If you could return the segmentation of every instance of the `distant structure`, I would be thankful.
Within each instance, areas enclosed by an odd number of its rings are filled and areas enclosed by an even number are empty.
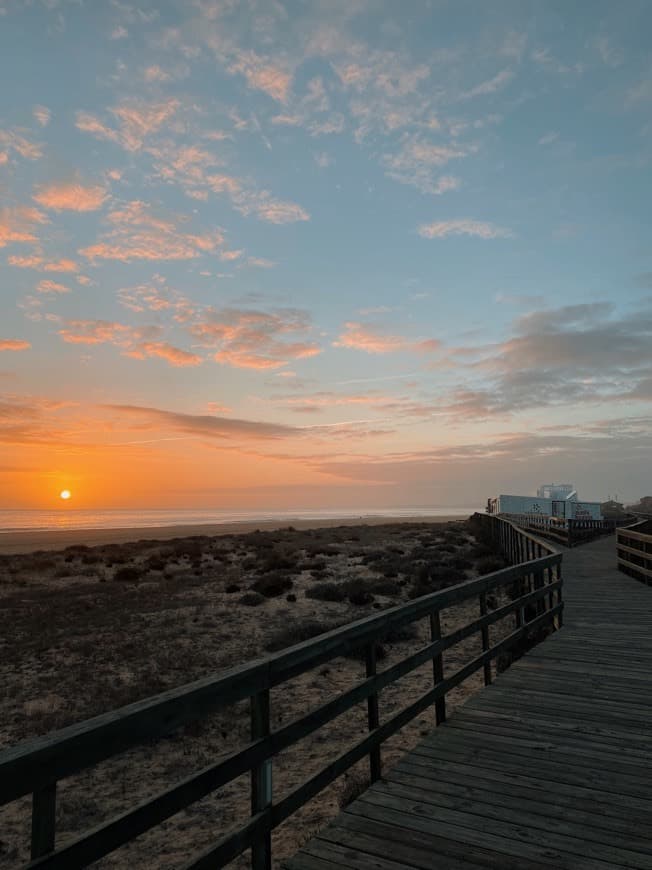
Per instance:
[[[544,484],[537,488],[537,497],[542,498],[546,498],[556,500],[565,500],[571,496],[575,491],[572,484]]]
[[[572,484],[544,484],[538,487],[536,497],[528,496],[502,494],[494,498],[488,499],[487,508],[487,514],[505,514],[517,516],[530,515],[534,514],[543,517],[555,518],[562,521],[570,519],[577,520],[602,519],[601,502],[579,502],[577,491]]]

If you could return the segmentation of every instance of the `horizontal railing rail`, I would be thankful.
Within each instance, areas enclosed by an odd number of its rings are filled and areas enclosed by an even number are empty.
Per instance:
[[[620,571],[652,586],[652,519],[643,519],[631,525],[618,529],[616,542],[618,567]]]
[[[436,724],[446,720],[446,694],[482,667],[486,685],[492,681],[491,663],[502,653],[544,631],[562,627],[562,555],[504,519],[475,514],[477,534],[491,540],[513,565],[388,609],[266,657],[23,743],[0,753],[0,806],[32,793],[31,868],[82,868],[111,852],[243,774],[251,773],[251,818],[187,865],[187,870],[220,867],[251,847],[254,870],[271,867],[271,831],[355,763],[368,756],[372,782],[381,776],[381,744],[425,709],[434,706]],[[159,738],[228,705],[249,698],[252,737],[246,745],[138,805],[57,848],[55,820],[58,782],[102,761],[152,739]],[[360,703],[367,703],[368,734],[325,768],[275,803],[272,792],[273,757]],[[366,678],[342,694],[279,728],[271,728],[270,690],[305,672],[346,653],[364,648]],[[376,645],[390,629],[428,618],[431,642],[382,671],[376,670]],[[429,661],[433,666],[433,686],[418,699],[381,724],[378,699],[382,690]],[[482,650],[454,674],[444,677],[443,653],[474,634],[480,637]],[[479,617],[442,636],[440,611],[475,598],[479,603]],[[490,642],[489,628],[513,614],[514,629],[495,643]],[[489,593],[505,589],[511,601],[489,608]]]
[[[593,540],[604,535],[612,535],[619,526],[631,523],[631,519],[584,519],[560,518],[552,516],[536,514],[504,514],[502,516],[524,529],[536,532],[539,536],[570,547]]]

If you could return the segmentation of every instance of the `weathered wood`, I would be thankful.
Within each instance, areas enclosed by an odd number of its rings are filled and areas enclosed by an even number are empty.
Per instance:
[[[253,818],[267,810],[272,806],[272,760],[269,758],[251,769],[251,813]],[[251,737],[252,741],[270,736],[270,694],[268,689],[251,697]],[[252,870],[271,870],[272,853],[271,848],[271,831],[268,830],[254,841],[252,848]]]
[[[531,634],[545,604],[545,616],[557,623],[564,608],[566,627],[517,661],[490,686],[478,693],[404,757],[318,836],[315,855],[323,842],[338,844],[350,870],[373,867],[373,859],[395,860],[407,867],[461,866],[465,868],[529,868],[533,866],[579,870],[634,868],[652,870],[652,715],[652,600],[650,590],[614,570],[615,542],[606,538],[564,556],[565,578],[563,602],[560,565],[540,571],[528,564],[535,596],[516,600],[516,612],[530,620],[513,635]],[[551,589],[546,582],[559,570],[559,578]],[[511,546],[514,537],[505,529],[506,548]],[[537,555],[537,548],[529,544],[529,555]]]
[[[441,626],[440,613],[438,610],[430,615],[430,629],[431,639],[433,643],[440,641],[441,637]],[[435,705],[435,722],[437,726],[446,721],[446,700],[444,695],[436,700]],[[433,677],[435,686],[443,680],[443,658],[441,653],[433,658]]]
[[[38,858],[52,851],[55,846],[56,816],[56,783],[46,786],[33,794],[32,801],[31,842],[31,855],[32,859]]]
[[[489,631],[488,627],[485,623],[481,630],[482,649],[486,652],[489,648]],[[484,665],[484,680],[485,686],[489,685],[492,681],[491,662],[487,661]],[[480,611],[482,617],[486,616],[487,612],[487,598],[486,593],[481,593],[479,597]]]
[[[368,727],[370,732],[374,731],[378,728],[380,723],[379,719],[378,696],[377,692],[373,692],[367,699]],[[370,775],[371,782],[377,781],[381,775],[381,752],[380,745],[375,745],[369,753]],[[367,678],[376,677],[376,642],[367,645],[365,656],[366,674]]]

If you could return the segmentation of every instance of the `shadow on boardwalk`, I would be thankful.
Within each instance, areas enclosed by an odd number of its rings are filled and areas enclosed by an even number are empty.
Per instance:
[[[564,553],[564,628],[539,645],[465,705],[348,808],[286,864],[287,870],[401,870],[405,868],[460,870],[470,868],[600,870],[604,868],[652,868],[652,589],[616,571],[615,542],[612,536]]]

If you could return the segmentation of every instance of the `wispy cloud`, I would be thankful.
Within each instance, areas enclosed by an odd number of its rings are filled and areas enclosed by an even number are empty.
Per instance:
[[[15,128],[10,130],[0,130],[0,148],[5,149],[8,154],[13,152],[26,159],[35,160],[43,156],[42,146],[27,139],[24,134],[23,130],[19,128]]]
[[[35,208],[24,206],[17,206],[12,208],[0,208],[0,248],[14,242],[36,242],[37,238],[34,232],[37,226],[48,223],[48,218],[44,213]]]
[[[0,339],[0,351],[20,351],[28,349],[31,347],[31,343],[25,340],[17,339]]]
[[[111,108],[110,112],[118,120],[118,127],[110,127],[94,114],[82,111],[77,112],[76,126],[81,130],[98,138],[113,142],[130,152],[139,152],[147,138],[165,126],[175,114],[181,105],[178,100],[171,98],[161,102],[150,103],[134,100],[125,102]]]
[[[247,84],[250,88],[264,92],[273,99],[284,104],[288,100],[292,79],[291,72],[281,67],[277,62],[260,56],[253,50],[239,52],[228,68],[232,74],[241,74],[245,77]]]
[[[18,268],[28,268],[43,272],[78,272],[79,266],[75,260],[64,258],[49,261],[39,254],[33,255],[23,256],[13,255],[8,257],[8,264]]]
[[[67,210],[82,212],[94,211],[100,209],[107,197],[107,191],[103,186],[97,185],[84,186],[83,184],[75,182],[54,182],[39,187],[33,197],[42,207],[58,211]]]
[[[46,127],[49,123],[51,119],[52,114],[49,108],[41,105],[38,105],[33,108],[33,115],[35,119],[42,127]]]
[[[445,145],[433,143],[416,134],[405,138],[399,151],[393,154],[388,153],[383,156],[381,161],[386,170],[388,176],[402,183],[411,185],[426,193],[438,195],[459,188],[460,180],[453,176],[438,176],[438,170],[449,161],[466,157],[474,149],[455,144]]]
[[[473,236],[485,239],[508,238],[514,236],[510,230],[491,223],[468,219],[454,219],[446,221],[438,221],[428,224],[422,224],[419,228],[419,235],[427,239],[442,238],[453,235],[462,235]]]
[[[141,359],[148,357],[156,357],[164,359],[171,365],[175,367],[194,367],[200,365],[203,361],[202,357],[196,354],[189,352],[183,350],[164,342],[143,342],[138,344],[125,354],[131,357]]]
[[[140,201],[132,201],[123,208],[109,212],[108,221],[114,228],[103,235],[98,242],[80,250],[80,254],[90,260],[115,260],[125,262],[136,260],[186,260],[214,252],[223,244],[224,238],[222,232],[217,230],[201,234],[182,232],[183,219],[178,217],[160,217],[153,212],[148,205]]]
[[[368,353],[377,354],[390,353],[400,351],[410,351],[422,353],[430,353],[438,351],[442,344],[436,339],[416,340],[408,339],[404,337],[387,333],[371,325],[358,322],[348,322],[344,324],[344,329],[337,340],[333,342],[333,346],[364,351]]]
[[[268,440],[300,435],[301,431],[298,427],[261,421],[241,419],[214,415],[196,415],[164,410],[152,407],[125,405],[105,405],[104,409],[117,413],[121,418],[133,418],[139,431],[148,430],[172,431],[207,439],[232,439],[247,438]]]
[[[312,330],[311,320],[305,312],[294,309],[281,309],[271,312],[249,309],[228,308],[218,310],[209,308],[202,311],[190,328],[190,332],[194,339],[204,346],[215,349],[213,358],[217,362],[241,368],[268,370],[283,367],[293,360],[315,356],[321,352],[319,345],[308,338]]]
[[[461,97],[464,99],[471,99],[478,96],[482,96],[492,94],[506,86],[514,77],[514,73],[509,69],[504,69],[491,78],[480,83],[469,90],[462,93]]]
[[[70,288],[60,283],[47,279],[39,281],[36,288],[39,293],[48,294],[54,294],[70,293]]]

